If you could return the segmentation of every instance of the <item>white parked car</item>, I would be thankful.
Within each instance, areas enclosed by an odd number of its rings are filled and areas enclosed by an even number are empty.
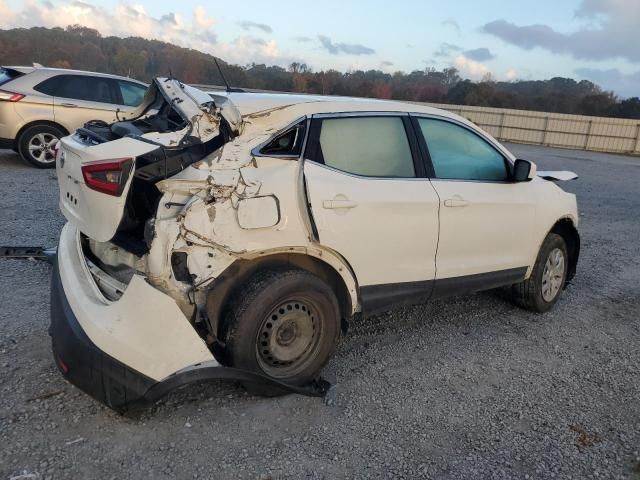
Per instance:
[[[536,313],[550,309],[575,273],[579,252],[577,199],[540,175],[533,163],[516,159],[509,151],[470,122],[451,113],[421,105],[365,99],[245,93],[205,93],[172,79],[156,79],[129,121],[90,125],[61,140],[57,154],[60,206],[68,221],[62,232],[52,281],[51,328],[56,363],[69,380],[115,409],[123,410],[136,401],[153,400],[178,385],[211,378],[237,378],[256,392],[268,394],[289,390],[320,395],[326,385],[315,381],[334,349],[342,328],[358,311],[366,315],[399,305],[511,285],[517,302]],[[545,178],[573,178],[569,172],[545,172]]]

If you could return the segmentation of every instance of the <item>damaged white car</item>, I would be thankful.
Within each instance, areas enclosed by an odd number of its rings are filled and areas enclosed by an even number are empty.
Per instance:
[[[510,285],[519,304],[539,313],[550,309],[575,273],[580,246],[576,197],[537,175],[534,163],[517,159],[500,144],[463,118],[426,106],[377,100],[234,92],[206,93],[171,79],[155,79],[138,109],[113,125],[93,121],[59,143],[56,158],[61,208],[68,221],[62,232],[52,279],[51,332],[57,366],[72,383],[121,412],[136,402],[153,401],[171,389],[195,381],[217,378],[236,378],[258,393],[270,394],[287,391],[321,395],[327,387],[318,374],[332,354],[341,331],[358,311],[366,315],[396,306]],[[568,177],[545,171],[545,178]]]

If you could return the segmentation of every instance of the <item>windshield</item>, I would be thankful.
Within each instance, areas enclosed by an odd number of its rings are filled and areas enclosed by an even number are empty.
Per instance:
[[[15,70],[8,69],[0,67],[0,85],[2,85],[24,74]]]

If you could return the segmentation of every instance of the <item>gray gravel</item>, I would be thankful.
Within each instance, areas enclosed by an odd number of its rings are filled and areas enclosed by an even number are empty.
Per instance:
[[[324,373],[336,385],[325,400],[294,396],[272,399],[252,397],[234,384],[219,382],[175,392],[138,416],[120,417],[64,381],[52,363],[48,335],[48,267],[40,262],[0,260],[0,478],[185,478],[535,478],[640,478],[640,158],[512,145],[514,152],[546,169],[571,169],[582,177],[564,186],[579,195],[583,249],[578,275],[552,312],[539,316],[514,307],[501,292],[491,292],[402,309],[357,323]],[[63,222],[56,205],[57,187],[51,171],[37,171],[21,163],[12,152],[0,151],[0,184],[1,188],[0,245],[53,245]]]

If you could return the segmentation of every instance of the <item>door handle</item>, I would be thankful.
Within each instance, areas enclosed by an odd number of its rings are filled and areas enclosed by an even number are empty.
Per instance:
[[[77,107],[78,105],[71,103],[61,103],[60,105],[64,107]]]
[[[324,209],[346,209],[353,208],[357,206],[357,202],[349,200],[324,200],[322,204]]]
[[[453,197],[455,198],[446,199],[443,204],[447,207],[463,207],[467,206],[469,202],[459,197]]]

